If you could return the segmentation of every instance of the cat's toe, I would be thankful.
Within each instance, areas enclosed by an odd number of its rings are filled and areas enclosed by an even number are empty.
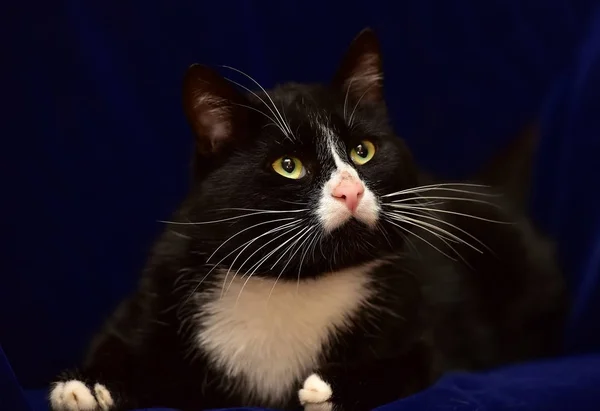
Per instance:
[[[69,381],[56,383],[53,388],[50,394],[50,400],[53,411],[96,411],[98,408],[98,403],[94,395],[84,382],[76,380],[71,380]]]
[[[97,382],[94,386],[94,391],[96,399],[98,403],[99,408],[104,411],[110,410],[114,405],[114,401],[108,389],[103,385]]]
[[[312,374],[304,381],[302,389],[299,390],[298,394],[301,405],[314,404],[322,404],[327,402],[331,398],[333,394],[331,386],[316,374]]]

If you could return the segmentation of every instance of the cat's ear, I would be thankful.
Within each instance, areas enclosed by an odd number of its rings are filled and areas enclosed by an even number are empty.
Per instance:
[[[243,102],[243,96],[225,79],[212,69],[202,65],[195,64],[188,68],[184,78],[183,91],[183,103],[186,116],[196,135],[197,149],[200,154],[205,156],[217,153],[231,141],[244,137],[247,112],[239,105]]]
[[[352,42],[343,58],[333,81],[333,85],[355,101],[360,100],[364,102],[375,102],[383,99],[383,75],[381,55],[379,42],[375,34],[371,29],[368,28],[361,31]]]

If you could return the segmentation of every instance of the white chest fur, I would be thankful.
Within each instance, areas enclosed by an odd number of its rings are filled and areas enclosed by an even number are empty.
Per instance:
[[[375,261],[368,264],[332,273],[314,280],[290,281],[279,280],[276,285],[274,279],[252,277],[248,282],[239,274],[229,287],[232,273],[227,281],[228,291],[221,296],[221,287],[215,288],[207,302],[205,298],[201,313],[198,317],[202,331],[197,334],[197,341],[214,365],[230,376],[243,379],[252,399],[268,404],[276,405],[287,398],[290,392],[295,392],[295,385],[313,371],[325,345],[337,330],[342,330],[350,325],[356,312],[366,304],[372,292],[370,272],[382,262]]]

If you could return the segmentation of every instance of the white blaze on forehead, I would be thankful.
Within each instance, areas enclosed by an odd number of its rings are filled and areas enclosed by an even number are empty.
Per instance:
[[[330,232],[341,226],[353,217],[370,227],[374,227],[378,220],[380,208],[377,200],[374,194],[360,177],[355,169],[347,159],[347,155],[339,144],[336,144],[336,137],[334,131],[327,127],[323,124],[319,124],[319,128],[325,138],[327,148],[334,161],[335,168],[322,188],[317,214],[320,222],[326,232]],[[344,173],[348,173],[355,179],[363,184],[364,188],[364,192],[359,202],[354,214],[343,204],[337,199],[332,196],[333,189],[341,182]]]

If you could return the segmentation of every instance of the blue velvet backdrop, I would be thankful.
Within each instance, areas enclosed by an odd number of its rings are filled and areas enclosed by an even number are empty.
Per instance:
[[[156,221],[169,215],[185,191],[191,136],[180,109],[181,77],[189,63],[228,64],[248,72],[265,86],[284,81],[327,81],[345,48],[361,27],[372,26],[382,39],[385,62],[387,95],[396,130],[408,141],[418,160],[428,169],[449,177],[465,177],[542,110],[544,137],[538,164],[533,208],[541,225],[559,238],[562,259],[568,269],[576,301],[569,341],[574,353],[600,348],[598,273],[600,262],[600,203],[597,166],[600,126],[595,114],[600,100],[600,17],[593,21],[594,0],[494,0],[320,1],[312,0],[276,2],[244,1],[84,2],[79,0],[41,1],[2,4],[3,65],[3,107],[1,163],[0,242],[0,341],[22,385],[42,388],[57,371],[76,362],[86,341],[117,301],[133,287],[146,253],[160,227]],[[587,372],[593,362],[581,361],[589,365],[581,375],[563,363],[539,369],[536,375],[570,373],[579,380],[600,382]],[[0,395],[8,386],[1,377]],[[461,385],[450,378],[452,388]]]

